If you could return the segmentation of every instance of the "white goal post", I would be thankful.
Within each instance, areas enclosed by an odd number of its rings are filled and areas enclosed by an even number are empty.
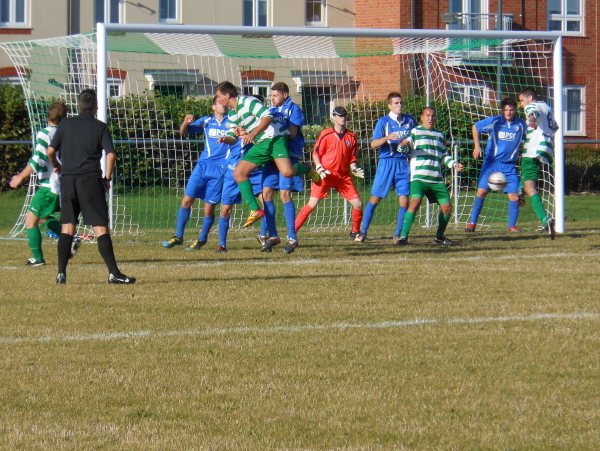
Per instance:
[[[124,24],[98,23],[96,33],[32,41],[0,43],[17,68],[32,120],[32,134],[44,124],[47,100],[58,97],[66,101],[72,114],[76,114],[75,96],[82,88],[97,88],[99,104],[98,118],[108,123],[120,152],[110,197],[112,231],[136,234],[164,233],[174,225],[176,209],[186,180],[202,149],[201,140],[182,139],[177,132],[184,107],[199,115],[206,114],[206,105],[219,81],[230,80],[246,94],[267,94],[272,81],[285,81],[307,117],[305,154],[308,159],[315,136],[327,123],[332,107],[343,104],[349,111],[349,126],[358,136],[367,178],[357,186],[363,200],[367,201],[379,154],[368,146],[376,120],[389,112],[384,102],[388,92],[398,91],[405,97],[405,112],[415,115],[430,102],[438,109],[438,122],[449,139],[449,147],[461,161],[468,162],[469,172],[450,174],[446,179],[454,200],[454,224],[464,223],[468,217],[480,164],[470,160],[471,146],[468,135],[472,124],[483,117],[497,114],[502,95],[516,96],[521,88],[533,87],[545,98],[552,87],[554,93],[562,93],[562,42],[560,32],[428,30],[340,28],[293,28]],[[541,194],[546,208],[556,219],[556,231],[564,234],[564,156],[562,95],[554,95],[552,106],[560,129],[554,142],[555,164],[544,168]],[[343,228],[348,224],[349,208],[338,196],[330,196],[306,224],[316,229]],[[506,200],[501,195],[491,195],[481,216],[485,226],[496,227],[506,219]],[[386,205],[378,207],[373,222],[388,225],[396,219],[397,204],[391,190]],[[420,224],[428,226],[435,222],[435,205],[423,209]],[[200,223],[202,209],[194,208],[189,227]],[[22,233],[23,218],[19,218],[12,234]],[[300,207],[307,198],[307,190],[296,198]],[[233,215],[239,223],[243,215],[241,209]]]

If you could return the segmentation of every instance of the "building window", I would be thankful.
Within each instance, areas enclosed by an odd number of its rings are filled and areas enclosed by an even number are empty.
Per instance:
[[[489,29],[489,21],[490,17],[487,13],[488,9],[488,0],[449,0],[449,12],[454,15],[456,21],[451,24],[448,28],[470,30],[485,30]]]
[[[331,86],[302,86],[302,106],[306,119],[307,124],[326,124],[330,114],[331,92]]]
[[[178,0],[160,0],[159,11],[160,9],[160,22],[178,22],[179,18],[178,10],[179,2]]]
[[[243,26],[269,26],[268,12],[269,12],[270,0],[243,0]]]
[[[108,98],[117,98],[122,96],[123,94],[123,85],[122,80],[118,79],[107,79],[107,94]]]
[[[272,81],[264,80],[249,80],[243,82],[242,87],[242,91],[244,95],[247,95],[257,97],[264,103],[268,103],[269,100],[270,88],[272,84]]]
[[[22,27],[28,24],[28,13],[27,9],[28,5],[28,0],[0,0],[0,26],[5,27]]]
[[[94,25],[97,23],[105,23],[105,12],[107,6],[108,10],[109,23],[121,23],[123,16],[123,0],[94,0]]]
[[[567,136],[585,136],[585,86],[572,86],[563,86],[563,134]],[[549,88],[549,105],[553,107],[553,89]]]
[[[578,35],[580,36],[584,34],[583,23],[584,25],[584,9],[583,0],[548,0],[548,30],[553,31],[560,31],[566,35]]]
[[[326,0],[305,0],[306,9],[305,10],[305,25],[312,26],[316,26],[325,25]]]
[[[484,85],[466,85],[453,82],[447,92],[448,99],[458,102],[480,106],[489,105],[493,95],[493,91],[488,87]]]

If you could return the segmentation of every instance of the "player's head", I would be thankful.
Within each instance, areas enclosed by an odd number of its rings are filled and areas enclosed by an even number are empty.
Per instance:
[[[529,88],[526,88],[521,91],[519,95],[519,99],[520,103],[523,108],[533,102],[537,99],[536,93],[533,89]]]
[[[436,113],[433,107],[428,106],[423,109],[423,110],[420,116],[420,120],[422,125],[426,128],[430,130],[433,129],[435,122],[436,117]]]
[[[282,82],[275,82],[271,87],[271,102],[272,106],[279,106],[283,105],[289,96],[289,88],[287,84]]]
[[[401,94],[397,92],[390,92],[387,97],[387,104],[390,111],[397,115],[401,115],[402,113],[403,100]]]
[[[48,111],[48,122],[53,124],[58,125],[61,121],[67,114],[67,109],[66,105],[62,100],[53,102]]]
[[[501,109],[504,119],[510,122],[514,120],[515,115],[517,106],[515,101],[513,98],[505,97],[501,102]]]
[[[233,104],[237,101],[238,93],[237,89],[230,81],[225,81],[218,84],[215,89],[217,101],[227,108]]]
[[[337,106],[333,109],[332,113],[332,117],[334,124],[340,126],[345,127],[347,118],[347,111],[344,107],[338,106]]]
[[[227,108],[223,105],[217,101],[217,97],[216,94],[213,98],[212,106],[211,107],[212,111],[216,114],[224,115],[227,112]]]
[[[79,94],[78,99],[78,106],[80,111],[83,112],[96,113],[98,106],[97,100],[96,91],[92,89],[85,89]]]

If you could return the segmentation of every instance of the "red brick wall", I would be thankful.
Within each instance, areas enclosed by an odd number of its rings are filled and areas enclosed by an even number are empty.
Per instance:
[[[565,84],[586,85],[585,112],[585,129],[587,138],[600,139],[600,121],[598,104],[600,100],[600,30],[600,0],[584,0],[585,37],[563,37],[564,69],[563,75]],[[449,0],[415,0],[416,11],[414,11],[415,23],[411,24],[410,0],[355,0],[355,26],[374,28],[400,28],[441,29],[446,26],[441,20],[442,14],[448,10]],[[547,0],[503,0],[503,14],[514,14],[513,30],[547,30]],[[369,71],[363,64],[357,64],[357,79],[362,81],[366,90],[373,92],[377,96],[385,97],[390,88],[399,89],[405,81],[397,69],[397,60],[390,56],[389,60],[378,61],[378,71]],[[498,0],[489,0],[488,13],[497,13]]]

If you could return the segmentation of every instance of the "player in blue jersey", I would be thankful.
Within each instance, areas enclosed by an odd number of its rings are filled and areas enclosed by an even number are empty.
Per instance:
[[[526,140],[527,126],[524,121],[516,117],[516,102],[511,98],[504,98],[501,103],[501,114],[483,119],[474,124],[472,129],[474,142],[473,158],[478,159],[482,153],[480,143],[480,134],[488,134],[489,137],[484,154],[484,162],[480,174],[476,196],[472,208],[470,220],[466,227],[465,232],[475,232],[477,221],[489,189],[488,178],[493,172],[501,172],[507,177],[507,184],[504,191],[508,196],[509,201],[508,212],[508,232],[518,232],[519,228],[516,225],[519,212],[519,178],[516,168],[516,162],[520,154],[521,145]]]
[[[180,132],[183,137],[187,135],[204,134],[204,149],[186,185],[184,196],[177,214],[175,235],[167,241],[163,241],[163,247],[168,248],[183,244],[184,231],[191,213],[191,207],[196,199],[202,199],[204,203],[204,217],[201,231],[197,240],[193,241],[188,248],[198,250],[207,242],[209,232],[215,220],[214,211],[216,206],[221,200],[226,163],[226,158],[230,150],[230,144],[221,143],[217,141],[229,132],[229,124],[225,107],[216,101],[214,96],[212,107],[213,115],[194,120],[193,115],[187,113],[180,127]]]
[[[393,234],[393,238],[395,245],[400,237],[405,214],[407,210],[410,190],[410,166],[408,160],[408,154],[399,150],[399,144],[408,137],[412,129],[417,126],[417,121],[413,116],[402,113],[403,100],[401,94],[397,92],[391,92],[387,98],[387,104],[390,112],[378,120],[373,133],[373,138],[370,145],[372,149],[380,149],[379,159],[372,187],[371,197],[365,209],[360,232],[355,238],[358,243],[366,240],[367,232],[377,206],[381,199],[386,197],[391,185],[395,189],[399,202],[399,208],[396,228]]]
[[[279,173],[276,165],[272,162],[264,166],[263,173],[263,195],[265,215],[262,222],[261,234],[259,236],[263,251],[270,252],[274,246],[280,243],[275,226],[275,206],[273,202],[274,191],[279,190],[280,197],[284,210],[284,215],[288,232],[286,245],[283,252],[288,254],[293,252],[298,244],[297,235],[295,229],[295,206],[292,199],[291,192],[302,192],[303,182],[300,176],[285,177]],[[271,85],[271,105],[270,112],[273,118],[272,123],[278,134],[286,134],[288,138],[288,149],[291,162],[295,164],[302,160],[304,149],[304,138],[302,132],[302,127],[305,122],[304,114],[298,105],[294,103],[289,95],[289,86],[281,81]]]

